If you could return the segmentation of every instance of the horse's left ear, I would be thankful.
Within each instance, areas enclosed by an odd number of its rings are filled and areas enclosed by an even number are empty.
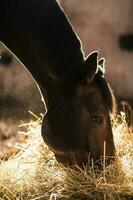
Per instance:
[[[98,67],[98,51],[95,51],[90,54],[88,56],[85,61],[85,65],[86,71],[87,82],[90,83],[92,82],[94,78],[96,73],[97,73]]]
[[[98,73],[102,76],[104,77],[105,73],[105,60],[106,59],[102,58],[98,61]]]

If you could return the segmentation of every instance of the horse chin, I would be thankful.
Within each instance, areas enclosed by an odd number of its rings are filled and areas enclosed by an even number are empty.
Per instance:
[[[78,168],[78,167],[83,169],[87,164],[89,159],[89,157],[88,153],[84,152],[86,153],[81,152],[79,153],[76,152],[72,153],[74,152],[68,153],[59,153],[55,152],[57,153],[54,152],[55,157],[58,162],[62,165],[66,167],[72,168],[76,168],[74,169]]]

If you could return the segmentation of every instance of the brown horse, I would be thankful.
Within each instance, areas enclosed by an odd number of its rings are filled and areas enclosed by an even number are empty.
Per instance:
[[[98,60],[98,52],[96,51],[92,53],[85,59],[81,48],[81,44],[78,38],[64,13],[55,0],[6,0],[1,2],[0,9],[1,28],[0,31],[0,40],[21,60],[37,82],[42,92],[47,108],[47,112],[42,123],[42,137],[46,143],[54,153],[57,160],[65,165],[71,165],[76,164],[82,167],[84,163],[88,163],[88,157],[92,158],[96,161],[102,157],[104,153],[104,146],[106,146],[106,156],[113,157],[115,150],[111,126],[110,114],[113,114],[114,106],[114,98],[110,88],[104,77],[104,59]]]

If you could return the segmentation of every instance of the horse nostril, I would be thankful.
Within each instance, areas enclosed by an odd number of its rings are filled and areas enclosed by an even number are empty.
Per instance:
[[[120,35],[119,39],[118,40],[119,45],[120,49],[127,51],[133,51],[133,33],[126,33],[128,34],[124,34]]]
[[[11,64],[12,60],[13,60],[12,56],[9,52],[5,51],[1,53],[0,56],[0,64],[2,64],[6,66],[10,64]]]

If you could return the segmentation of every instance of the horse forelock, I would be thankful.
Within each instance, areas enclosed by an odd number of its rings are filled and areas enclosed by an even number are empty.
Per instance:
[[[115,114],[116,110],[116,106],[115,97],[111,88],[109,84],[101,75],[97,74],[95,76],[95,80],[98,88],[99,88],[100,91],[104,102],[106,107],[108,108],[111,113],[111,114]]]

